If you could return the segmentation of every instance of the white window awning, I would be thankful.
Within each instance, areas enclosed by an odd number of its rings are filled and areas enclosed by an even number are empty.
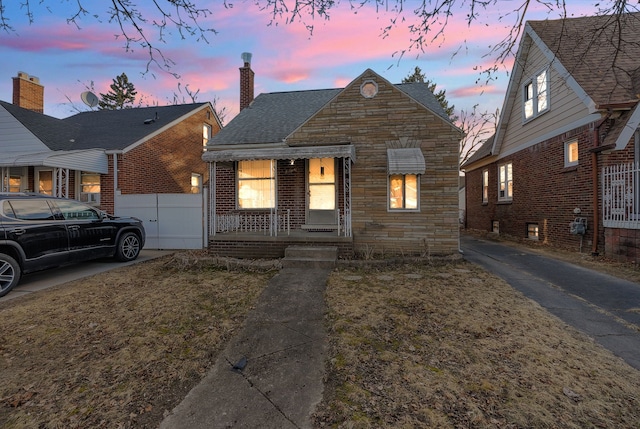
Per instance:
[[[323,158],[349,158],[355,163],[355,146],[349,145],[316,146],[296,147],[285,147],[258,149],[253,148],[249,149],[239,149],[209,150],[203,154],[202,159],[208,162],[220,162],[273,159],[300,159]]]
[[[396,148],[394,149],[387,149],[388,170],[388,174],[424,174],[426,169],[426,165],[423,153],[420,148]]]

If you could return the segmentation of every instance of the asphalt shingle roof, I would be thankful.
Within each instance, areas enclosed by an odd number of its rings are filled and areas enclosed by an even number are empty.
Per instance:
[[[207,103],[188,104],[114,110],[101,110],[80,113],[61,120],[70,126],[80,128],[74,144],[67,149],[84,149],[99,148],[109,150],[123,149],[165,126],[175,120],[199,108]],[[154,120],[148,124],[144,122],[148,120]]]
[[[343,90],[341,87],[336,89],[326,89],[299,91],[265,93],[258,95],[250,105],[242,111],[211,140],[210,145],[221,145],[279,143],[283,141],[295,130],[316,113]],[[448,117],[434,95],[424,83],[407,83],[394,85],[399,89],[444,119],[449,121]]]
[[[199,108],[208,103],[200,103],[115,110],[103,110],[84,112],[62,119],[56,118],[22,108],[0,100],[1,105],[13,116],[52,150],[70,150],[93,149],[118,150],[123,149],[158,130],[175,120]],[[154,119],[151,123],[145,124],[146,119]]]
[[[573,18],[561,20],[529,21],[529,25],[560,61],[577,82],[598,105],[602,105],[638,101],[640,79],[640,13],[631,13],[619,16],[611,15]]]

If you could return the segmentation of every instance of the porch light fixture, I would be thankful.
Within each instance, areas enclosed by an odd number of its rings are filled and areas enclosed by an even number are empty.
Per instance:
[[[294,159],[290,159],[290,161],[289,161],[291,166],[293,166],[295,164],[295,160]]]

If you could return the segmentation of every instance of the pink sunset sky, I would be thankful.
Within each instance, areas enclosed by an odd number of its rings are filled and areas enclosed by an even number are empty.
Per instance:
[[[105,93],[114,78],[124,72],[135,86],[144,106],[172,104],[176,94],[187,85],[190,90],[198,91],[197,102],[216,101],[216,106],[227,110],[226,123],[238,113],[239,73],[242,52],[252,52],[252,68],[255,72],[255,93],[343,87],[369,67],[393,83],[398,83],[418,66],[429,79],[445,90],[450,104],[469,112],[475,104],[482,111],[492,112],[501,107],[513,58],[508,59],[493,82],[487,83],[480,71],[491,67],[495,61],[488,54],[491,47],[504,38],[517,18],[515,14],[505,15],[522,2],[516,1],[502,2],[481,14],[481,18],[470,27],[465,20],[467,10],[463,10],[449,19],[444,35],[422,51],[414,49],[404,53],[410,45],[409,20],[399,24],[384,38],[382,32],[396,14],[368,6],[354,11],[347,2],[338,3],[330,12],[330,19],[305,19],[315,26],[312,35],[301,21],[286,23],[284,18],[272,24],[270,13],[261,10],[251,1],[235,1],[232,8],[225,8],[222,2],[195,2],[207,6],[213,13],[201,24],[214,28],[218,33],[207,35],[208,43],[191,38],[183,39],[172,29],[160,43],[156,32],[147,35],[173,63],[172,71],[179,75],[179,79],[153,65],[145,72],[149,58],[147,52],[137,45],[127,52],[122,37],[116,38],[118,26],[108,23],[101,2],[84,2],[91,14],[80,21],[80,29],[66,21],[73,13],[74,2],[31,0],[34,22],[30,24],[18,1],[7,4],[5,14],[16,31],[0,34],[0,100],[12,102],[12,78],[20,71],[38,77],[45,88],[45,113],[60,119],[87,108],[80,99],[80,94],[93,82],[96,94]],[[597,10],[593,2],[581,1],[566,7],[568,17],[594,14]],[[532,6],[527,12],[527,20],[557,19],[560,12]],[[102,14],[97,20],[92,13]],[[192,100],[183,92],[186,101]]]

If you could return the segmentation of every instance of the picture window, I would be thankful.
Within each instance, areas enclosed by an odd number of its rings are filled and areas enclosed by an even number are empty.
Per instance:
[[[273,160],[257,160],[253,161],[238,161],[238,194],[238,207],[242,209],[275,208],[275,164]]]

